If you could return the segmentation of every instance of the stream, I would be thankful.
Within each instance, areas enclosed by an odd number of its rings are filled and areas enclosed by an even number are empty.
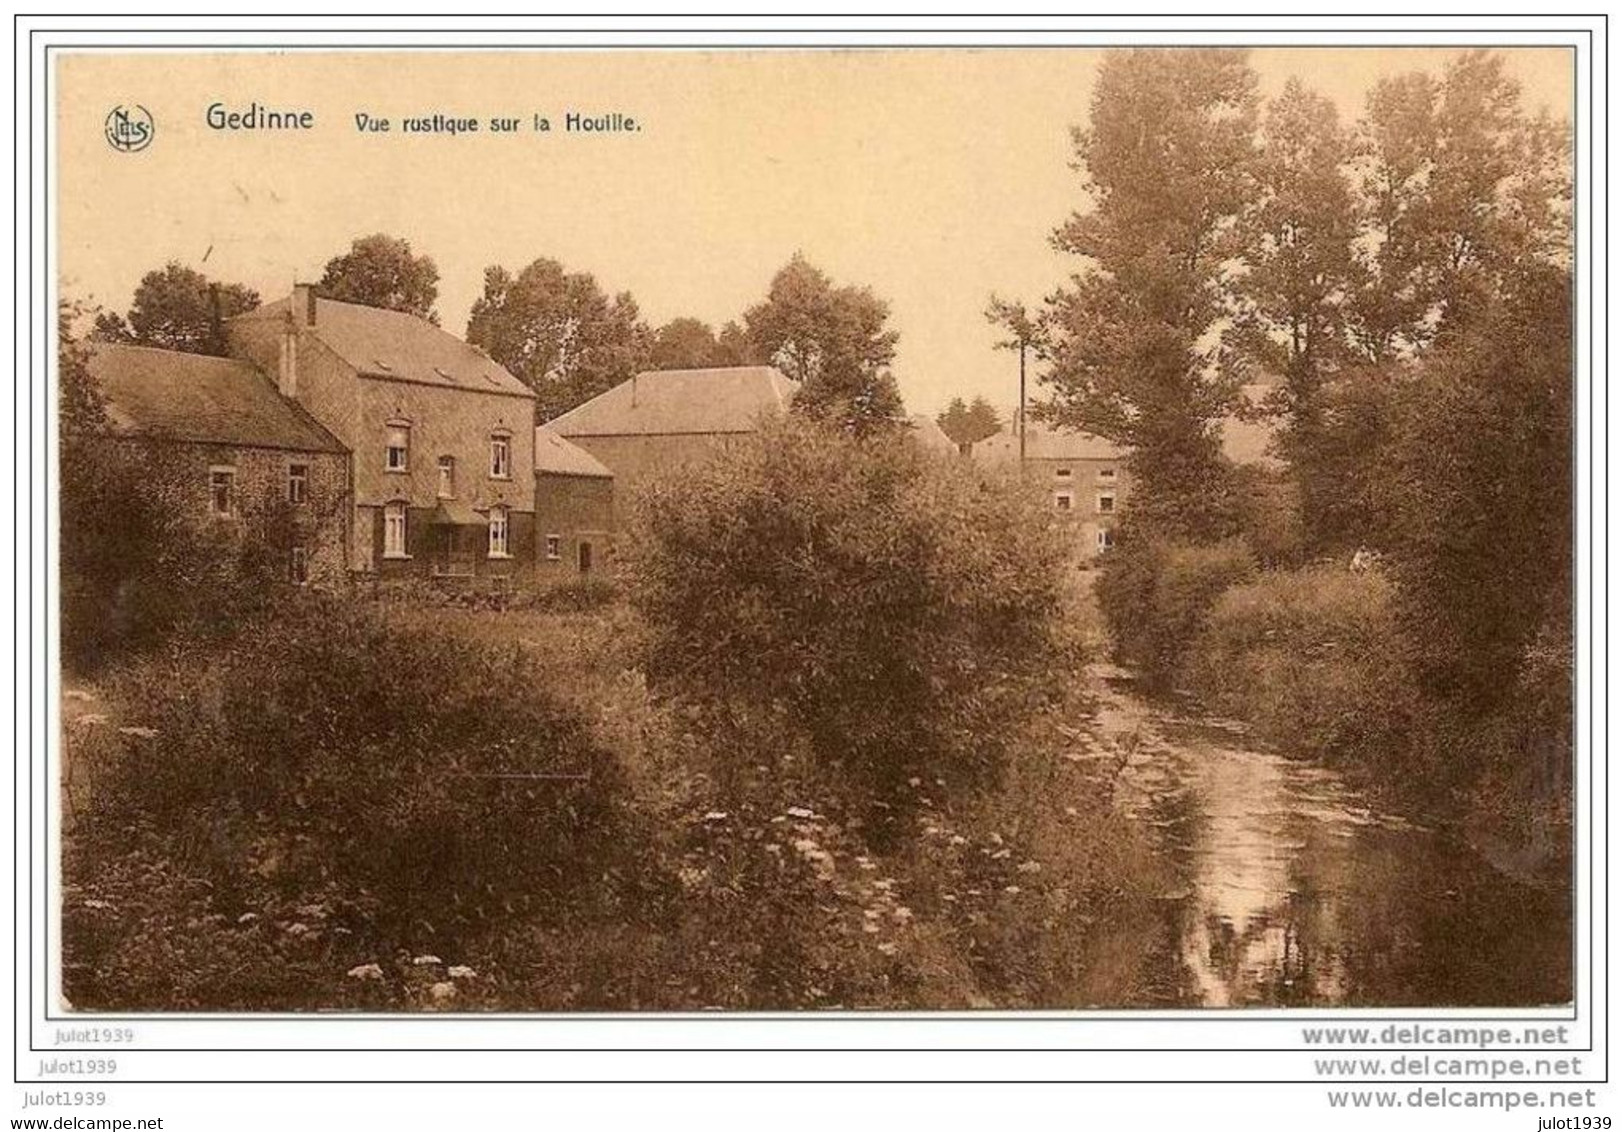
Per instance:
[[[1146,828],[1171,878],[1160,893],[1148,952],[1134,995],[1138,1006],[1528,1006],[1564,1003],[1571,999],[1571,929],[1568,893],[1502,873],[1450,831],[1427,826],[1422,815],[1398,815],[1375,806],[1334,771],[1305,758],[1259,748],[1240,725],[1184,713],[1184,705],[1143,699],[1120,677],[1102,679],[1097,733],[1121,764],[1117,803]]]

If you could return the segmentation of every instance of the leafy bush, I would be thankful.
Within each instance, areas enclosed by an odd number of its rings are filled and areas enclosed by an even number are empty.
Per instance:
[[[1048,679],[1064,668],[1067,645],[1060,637],[1064,549],[1039,502],[1012,483],[982,483],[967,469],[927,458],[903,437],[857,439],[801,419],[771,423],[755,441],[652,487],[641,500],[626,564],[630,597],[648,624],[647,672],[654,685],[685,695],[735,740],[740,760],[781,728],[806,740],[813,756],[850,788],[889,805],[905,798],[904,783],[926,769],[960,787],[993,781],[1005,754],[1002,736]]]
[[[1226,591],[1215,603],[1193,643],[1185,670],[1191,687],[1212,708],[1250,723],[1263,737],[1303,753],[1366,766],[1379,765],[1408,750],[1417,707],[1394,615],[1391,584],[1376,572],[1355,574],[1333,566],[1317,566],[1291,572],[1273,572]]]
[[[329,890],[349,929],[382,945],[453,946],[502,914],[567,907],[577,885],[610,866],[626,844],[618,829],[622,783],[617,764],[593,746],[575,713],[529,683],[521,652],[428,630],[399,631],[374,612],[314,597],[294,603],[225,645],[165,653],[131,669],[110,692],[120,702],[138,705],[148,736],[134,735],[106,777],[82,836],[150,846],[211,885],[215,912],[233,915],[274,897]]]
[[[1177,678],[1189,648],[1201,628],[1206,616],[1225,590],[1251,577],[1257,569],[1251,553],[1241,538],[1210,545],[1194,545],[1174,541],[1130,523],[1123,525],[1115,548],[1107,555],[1098,581],[1098,598],[1113,640],[1113,653],[1119,662],[1135,669],[1153,685],[1165,687]]]

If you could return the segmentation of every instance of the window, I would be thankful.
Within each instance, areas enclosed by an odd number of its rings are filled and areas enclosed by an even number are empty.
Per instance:
[[[1115,509],[1115,496],[1111,493],[1100,493],[1097,498],[1097,509],[1099,513],[1106,514],[1113,513]]]
[[[509,524],[507,507],[491,507],[489,514],[489,558],[509,558]]]
[[[297,585],[305,585],[308,581],[308,551],[306,547],[301,545],[294,545],[290,550],[289,581]]]
[[[1107,528],[1098,530],[1096,538],[1097,542],[1097,549],[1101,552],[1110,549],[1114,546],[1113,529]]]
[[[1058,467],[1055,472],[1056,477],[1062,479],[1069,479],[1072,475],[1072,470],[1068,467]]]
[[[548,535],[545,542],[546,550],[546,559],[556,561],[561,559],[561,537],[557,535]]]
[[[509,435],[495,434],[490,437],[491,453],[490,474],[493,479],[511,479],[511,443]]]
[[[217,516],[232,516],[235,512],[234,485],[236,470],[232,467],[215,467],[210,469],[210,505],[211,513]]]
[[[408,557],[406,550],[407,544],[407,506],[403,501],[386,504],[384,511],[384,557],[399,559]]]
[[[409,456],[410,426],[402,424],[392,424],[388,426],[385,470],[392,472],[404,472],[408,470]]]
[[[307,500],[309,465],[300,463],[293,463],[288,465],[287,480],[287,502],[294,505],[303,505]]]
[[[1102,468],[1097,472],[1097,477],[1100,481],[1109,482],[1115,481],[1116,477],[1116,470],[1113,468]]]
[[[455,459],[450,456],[441,456],[438,461],[438,498],[447,499],[455,497]]]
[[[1073,496],[1071,492],[1065,491],[1055,492],[1054,502],[1057,509],[1061,511],[1071,511],[1073,503]]]

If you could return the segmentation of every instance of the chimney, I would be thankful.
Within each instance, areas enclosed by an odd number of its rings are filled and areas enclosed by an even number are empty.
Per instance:
[[[209,287],[209,322],[210,344],[215,353],[223,356],[228,352],[226,348],[226,336],[224,332],[220,292],[218,283],[210,282]]]
[[[279,393],[290,399],[297,399],[297,381],[299,334],[299,318],[297,314],[297,288],[295,288],[295,302],[291,303],[284,319],[279,348],[277,382]]]
[[[300,319],[304,325],[314,327],[317,322],[317,309],[316,294],[312,285],[295,283],[292,297],[291,310],[294,317]]]

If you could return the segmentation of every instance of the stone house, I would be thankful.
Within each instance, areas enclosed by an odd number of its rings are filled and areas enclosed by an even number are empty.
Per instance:
[[[166,499],[178,512],[242,537],[267,536],[267,551],[281,557],[290,582],[337,582],[344,577],[352,494],[349,455],[344,445],[299,405],[280,396],[272,380],[245,361],[118,344],[91,343],[87,366],[105,401],[109,440],[131,474],[145,477],[152,492]]]
[[[612,549],[615,480],[613,474],[592,455],[543,426],[536,429],[535,445],[536,515],[536,574],[539,581],[558,581],[605,571]]]
[[[1027,475],[1042,486],[1061,521],[1075,529],[1078,550],[1082,553],[1100,553],[1112,548],[1119,511],[1131,488],[1125,468],[1125,450],[1094,435],[1060,430],[1030,421],[1026,428],[1024,469]],[[1017,420],[972,447],[972,457],[987,466],[1015,468],[1020,465],[1020,441]]]
[[[597,460],[613,474],[620,515],[648,479],[684,464],[703,459],[756,433],[762,419],[786,411],[799,385],[771,366],[747,366],[643,372],[556,418],[547,427]]]
[[[232,351],[274,377],[281,395],[321,423],[349,451],[353,492],[346,560],[351,572],[383,578],[421,577],[470,584],[502,585],[529,575],[535,559],[534,395],[525,385],[481,351],[415,315],[324,299],[302,284],[288,298],[259,307],[227,324]]]

